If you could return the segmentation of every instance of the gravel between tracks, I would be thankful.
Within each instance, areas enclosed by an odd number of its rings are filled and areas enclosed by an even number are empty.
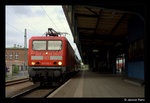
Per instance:
[[[5,88],[5,97],[8,98],[9,98],[21,92],[25,91],[34,87],[35,86],[37,85],[35,85],[31,82],[25,82],[23,83],[22,83],[10,86],[6,87]]]

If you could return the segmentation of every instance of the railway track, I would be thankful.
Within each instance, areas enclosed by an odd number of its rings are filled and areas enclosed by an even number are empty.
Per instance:
[[[17,84],[29,81],[29,78],[23,78],[21,79],[14,80],[8,81],[6,82],[5,86],[8,86]]]
[[[34,85],[32,85],[32,87],[27,89],[24,91],[17,93],[9,98],[46,98],[58,88],[63,85],[63,84],[69,80],[69,76],[62,84],[57,83],[59,84],[55,83],[57,84],[53,84],[56,86],[50,86],[52,85],[47,86],[49,85],[45,86],[41,86],[40,83],[38,83]]]
[[[35,85],[33,89],[33,87],[23,92],[17,94],[11,97],[12,98],[46,98],[52,93],[66,82],[67,82],[69,78],[67,79],[63,82],[64,83],[57,85],[59,84],[53,84],[56,86],[49,86],[51,85],[47,86],[49,85],[45,86],[41,86],[39,82],[39,85],[38,82],[36,87]]]
[[[39,85],[36,86],[31,88],[17,94],[16,94],[10,98],[15,98],[22,97],[24,95],[28,95],[26,94],[30,93],[35,90],[39,88],[41,86]]]
[[[10,98],[47,98],[47,96],[48,96],[52,93],[59,87],[61,86],[61,85],[54,87],[51,86],[47,87],[43,86],[45,87],[42,87],[39,85],[35,87],[27,90],[21,93],[15,95]]]

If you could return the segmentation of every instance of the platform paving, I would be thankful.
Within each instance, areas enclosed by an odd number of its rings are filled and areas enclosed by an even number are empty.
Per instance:
[[[144,86],[140,86],[132,84],[123,80],[121,76],[110,74],[102,74],[95,72],[94,72],[87,70],[82,70],[74,76],[68,81],[63,85],[55,91],[55,92],[48,96],[48,98],[53,98],[57,97],[61,98],[66,97],[64,98],[73,97],[90,97],[95,98],[93,97],[100,98],[114,98],[134,97],[132,98],[136,97],[143,98],[144,96]]]

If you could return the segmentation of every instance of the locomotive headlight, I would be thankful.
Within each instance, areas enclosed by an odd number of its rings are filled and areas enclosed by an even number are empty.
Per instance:
[[[58,65],[62,65],[62,62],[60,61],[59,60]]]
[[[35,62],[31,62],[32,65],[35,65]]]

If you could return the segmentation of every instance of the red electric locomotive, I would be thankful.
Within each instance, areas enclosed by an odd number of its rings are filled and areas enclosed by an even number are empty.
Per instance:
[[[72,72],[77,71],[79,70],[77,65],[79,65],[79,61],[76,56],[74,51],[67,39],[64,37],[57,36],[61,33],[59,33],[54,31],[54,30],[50,28],[49,27],[48,32],[44,38],[43,36],[37,37],[33,37],[29,40],[28,59],[28,70],[30,79],[35,83],[36,82],[44,82],[63,81],[66,75]]]

